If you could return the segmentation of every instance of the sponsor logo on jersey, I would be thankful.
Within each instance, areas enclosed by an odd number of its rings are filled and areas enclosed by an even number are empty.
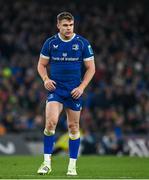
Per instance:
[[[62,56],[64,57],[55,57],[53,55],[51,59],[54,61],[78,61],[80,59],[78,58],[66,57]]]
[[[73,44],[72,46],[72,50],[78,51],[77,50],[79,49],[79,45],[77,44]]]

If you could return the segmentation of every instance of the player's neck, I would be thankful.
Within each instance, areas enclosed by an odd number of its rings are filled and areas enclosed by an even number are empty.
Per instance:
[[[69,37],[67,37],[63,35],[60,33],[58,33],[59,37],[62,41],[69,41],[73,39],[75,35],[75,33],[74,33]]]

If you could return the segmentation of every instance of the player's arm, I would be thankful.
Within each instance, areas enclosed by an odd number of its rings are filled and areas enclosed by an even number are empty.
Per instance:
[[[84,61],[84,62],[86,70],[85,74],[84,75],[82,83],[77,88],[73,89],[71,93],[73,98],[77,99],[78,98],[83,94],[84,90],[87,86],[93,77],[93,76],[95,73],[95,63],[93,59],[90,60],[86,61]]]
[[[84,90],[87,86],[93,77],[95,73],[95,64],[94,60],[87,60],[89,61],[84,61],[85,66],[86,70],[85,74],[83,78],[83,80],[79,87]]]
[[[42,57],[40,57],[38,63],[37,69],[40,76],[44,82],[44,85],[47,90],[51,90],[50,91],[55,89],[56,82],[52,80],[48,77],[47,70],[47,66],[49,61],[50,60]]]

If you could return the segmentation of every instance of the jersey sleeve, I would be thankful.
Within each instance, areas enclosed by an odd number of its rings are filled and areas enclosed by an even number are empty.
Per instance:
[[[47,59],[50,59],[50,55],[49,57],[50,54],[50,50],[49,45],[50,44],[49,39],[45,41],[40,52],[40,57]]]
[[[90,60],[94,60],[94,55],[93,50],[91,46],[87,40],[85,41],[84,42],[83,55],[83,60],[86,61]]]

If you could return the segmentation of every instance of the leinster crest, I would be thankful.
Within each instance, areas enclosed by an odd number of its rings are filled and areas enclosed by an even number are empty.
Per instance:
[[[77,44],[73,44],[72,46],[72,50],[78,51],[77,50],[79,49],[79,45]]]

